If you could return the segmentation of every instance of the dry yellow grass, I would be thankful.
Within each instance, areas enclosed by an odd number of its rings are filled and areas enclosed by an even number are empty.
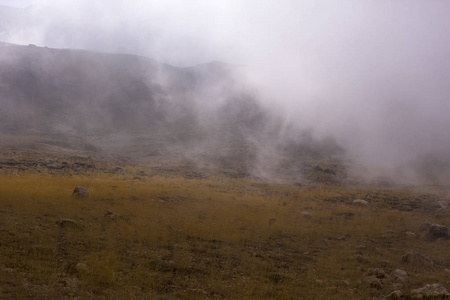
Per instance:
[[[141,176],[137,180],[132,169],[123,174],[87,173],[83,175],[58,175],[25,173],[19,176],[4,173],[0,178],[0,298],[59,298],[63,297],[137,299],[365,299],[382,292],[363,287],[360,280],[368,268],[382,268],[388,273],[400,267],[412,276],[408,288],[438,282],[449,287],[450,274],[444,270],[450,268],[450,241],[427,242],[404,234],[408,231],[416,231],[426,220],[450,226],[449,210],[438,210],[431,198],[444,196],[441,191],[400,188],[380,188],[361,186],[296,186],[242,179],[214,177],[205,180],[177,177]],[[435,269],[423,269],[401,264],[401,256],[410,251],[418,251],[440,263]],[[91,194],[88,198],[71,198],[72,189],[77,185],[86,186]],[[366,199],[371,203],[369,208],[352,206],[351,201],[358,198]],[[73,223],[59,224],[60,219],[71,219]]]

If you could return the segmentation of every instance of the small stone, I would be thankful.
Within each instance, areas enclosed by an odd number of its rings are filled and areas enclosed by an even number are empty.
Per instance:
[[[444,239],[450,239],[449,233],[448,232],[448,228],[445,226],[428,222],[425,222],[419,229],[422,235],[423,239],[430,241],[433,241],[441,238]]]
[[[410,264],[414,266],[427,267],[434,267],[434,262],[429,258],[422,254],[418,252],[409,252],[402,257],[401,262],[405,264]]]
[[[401,283],[402,285],[406,284],[409,280],[409,276],[408,276],[407,272],[404,271],[400,269],[397,269],[391,273],[390,277],[392,282],[397,283]]]
[[[268,222],[269,226],[269,227],[276,223],[276,218],[270,218]]]
[[[388,276],[384,271],[383,269],[379,268],[373,268],[375,269],[370,269],[366,272],[366,276],[375,276],[377,278],[387,278]]]
[[[357,199],[353,201],[352,204],[356,206],[367,207],[369,206],[369,202],[365,200],[359,199]]]
[[[74,196],[82,198],[85,198],[89,196],[89,192],[88,192],[87,188],[81,186],[77,186],[74,190],[72,194]]]
[[[53,162],[51,163],[50,163],[46,165],[48,167],[46,168],[53,169],[62,169],[63,167],[63,165],[61,163],[57,162]]]
[[[370,288],[381,289],[382,287],[382,283],[380,279],[374,276],[368,276],[364,278],[364,282],[369,285]]]
[[[61,228],[79,228],[79,227],[76,223],[76,222],[70,219],[64,218],[63,218],[56,222]]]
[[[88,272],[88,268],[86,264],[82,263],[77,263],[75,267],[76,271],[80,274],[84,274]]]
[[[397,299],[401,299],[403,298],[403,294],[401,290],[396,290],[392,292],[387,296],[387,299],[391,299],[393,300]]]
[[[416,299],[433,298],[433,299],[438,298],[446,298],[450,297],[450,294],[445,287],[437,283],[433,284],[428,284],[422,288],[411,290],[411,293],[412,299]]]
[[[366,258],[365,260],[364,257],[360,254],[356,254],[355,257],[356,261],[360,263],[366,262]]]
[[[120,215],[113,212],[109,210],[107,210],[104,216],[105,218],[116,219],[121,217]]]
[[[443,201],[439,201],[438,203],[440,207],[440,209],[447,209],[448,205],[448,203]]]
[[[411,239],[412,239],[416,238],[416,234],[414,232],[409,231],[405,232],[405,234],[406,238]]]
[[[312,217],[313,216],[309,213],[305,211],[303,211],[300,213],[303,218],[307,219],[311,219]]]

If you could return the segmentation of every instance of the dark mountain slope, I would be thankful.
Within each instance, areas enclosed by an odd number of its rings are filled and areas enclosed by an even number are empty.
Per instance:
[[[256,97],[237,80],[235,67],[217,62],[186,68],[180,68],[159,63],[147,58],[128,55],[94,53],[85,51],[63,50],[6,44],[0,44],[0,133],[5,134],[45,136],[75,148],[69,141],[81,142],[89,150],[96,149],[99,153],[113,155],[125,155],[132,158],[157,164],[178,165],[185,163],[203,168],[248,174],[256,170],[280,169],[280,161],[296,173],[303,168],[304,160],[297,159],[303,155],[327,157],[340,152],[340,148],[333,142],[317,140],[303,133],[289,135],[296,138],[285,139],[280,134],[282,119],[269,112],[257,101]],[[303,145],[301,141],[305,135],[309,145]]]

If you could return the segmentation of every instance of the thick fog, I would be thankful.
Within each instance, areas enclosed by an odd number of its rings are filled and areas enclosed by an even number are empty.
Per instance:
[[[444,0],[428,1],[239,1],[137,1],[36,0],[32,1],[0,1],[1,4],[25,7],[13,13],[32,15],[28,23],[22,23],[11,29],[6,21],[0,21],[2,27],[9,29],[0,32],[0,40],[5,42],[62,48],[84,49],[105,52],[137,54],[176,66],[190,66],[211,61],[220,61],[239,66],[243,82],[256,91],[259,98],[267,106],[284,116],[285,128],[308,130],[317,138],[334,138],[363,171],[394,176],[414,176],[416,170],[434,176],[449,175],[450,157],[450,40],[450,2]]]

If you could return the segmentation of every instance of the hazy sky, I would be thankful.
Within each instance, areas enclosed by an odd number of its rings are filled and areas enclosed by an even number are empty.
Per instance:
[[[25,44],[32,43],[44,46],[139,54],[179,66],[186,66],[216,60],[245,65],[252,70],[250,80],[259,87],[261,97],[282,108],[287,117],[300,127],[313,127],[318,135],[331,134],[347,145],[357,155],[381,168],[403,163],[413,158],[431,153],[448,158],[450,153],[450,19],[450,0],[347,1],[286,0],[280,1],[232,0],[222,1],[126,0],[92,1],[80,0],[31,0],[27,1],[0,1],[0,4],[31,4],[45,7],[47,16],[16,35],[7,36],[7,41]]]
[[[1,0],[0,3],[0,5],[4,5],[18,7],[25,7],[31,5],[31,1],[29,0]]]

